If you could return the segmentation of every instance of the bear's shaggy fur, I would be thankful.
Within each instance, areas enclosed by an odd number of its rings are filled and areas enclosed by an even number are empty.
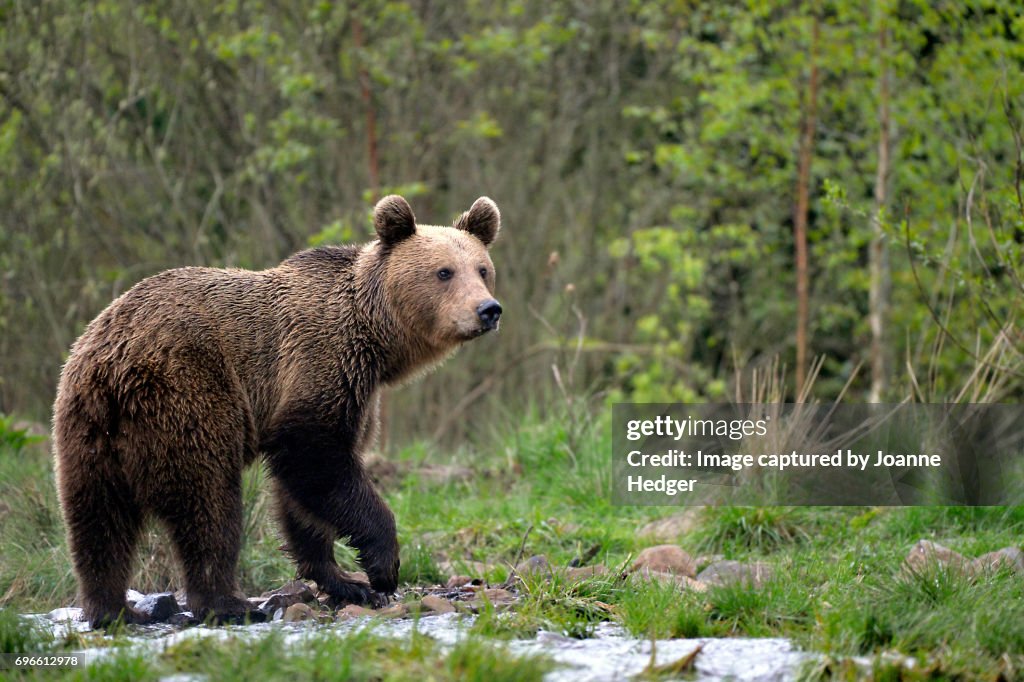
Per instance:
[[[407,202],[391,195],[378,202],[374,217],[378,239],[363,246],[326,247],[299,252],[275,268],[259,272],[204,268],[178,268],[147,278],[116,300],[93,321],[74,345],[62,372],[54,410],[54,439],[58,490],[85,616],[94,627],[115,621],[142,622],[144,618],[125,602],[134,549],[145,518],[152,515],[167,527],[182,568],[189,608],[199,617],[238,618],[253,608],[238,593],[235,574],[242,529],[241,473],[245,466],[261,457],[273,480],[281,529],[300,577],[312,580],[336,602],[382,603],[397,587],[399,552],[394,517],[364,474],[360,454],[374,436],[379,391],[443,360],[460,344],[496,327],[501,308],[493,298],[494,272],[487,250],[501,226],[498,209],[490,199],[481,198],[450,227],[418,226]],[[334,561],[333,541],[347,536],[370,579],[372,590],[346,576]]]

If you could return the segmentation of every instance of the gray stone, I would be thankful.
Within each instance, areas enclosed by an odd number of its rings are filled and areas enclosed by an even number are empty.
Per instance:
[[[202,621],[194,616],[190,611],[182,611],[171,616],[167,621],[169,624],[177,626],[187,626],[198,625],[202,623]]]
[[[177,601],[172,593],[148,594],[134,605],[135,610],[143,614],[152,622],[165,622],[174,615],[181,612]]]
[[[731,560],[726,560],[713,563],[702,571],[697,577],[698,581],[711,586],[719,586],[740,583],[746,584],[752,587],[759,588],[773,576],[773,570],[770,565],[760,562],[743,563]]]
[[[970,568],[968,560],[962,555],[948,548],[926,539],[921,539],[915,544],[906,557],[905,566],[912,571],[921,571],[930,566],[940,566],[967,573]]]
[[[73,621],[79,621],[83,620],[83,609],[75,607],[69,607],[67,608],[58,608],[53,610],[47,614],[47,618],[56,622]]]
[[[542,574],[550,572],[550,565],[545,555],[535,555],[519,563],[515,568],[515,571],[519,576],[537,574]]]
[[[978,575],[986,571],[990,572],[999,570],[1004,568],[1009,569],[1019,574],[1024,574],[1024,553],[1017,547],[1006,547],[999,550],[987,553],[973,560],[969,569],[972,575]]]
[[[290,582],[275,590],[262,594],[263,600],[256,605],[259,611],[269,616],[276,613],[279,609],[287,609],[294,604],[316,602],[316,596],[311,587],[302,581],[297,580]]]

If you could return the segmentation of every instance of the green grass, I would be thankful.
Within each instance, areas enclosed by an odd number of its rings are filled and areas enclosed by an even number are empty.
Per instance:
[[[736,507],[706,508],[699,528],[679,541],[690,554],[720,554],[730,559],[767,562],[776,571],[761,589],[727,585],[701,593],[620,577],[621,570],[651,541],[638,536],[637,529],[648,521],[680,510],[612,506],[607,423],[596,422],[568,430],[556,416],[545,419],[535,416],[472,447],[449,454],[418,444],[393,456],[405,467],[456,465],[473,469],[471,478],[444,482],[409,474],[384,490],[398,520],[402,552],[401,580],[408,585],[430,585],[446,579],[441,563],[484,562],[491,582],[501,582],[517,560],[544,553],[554,570],[529,577],[518,588],[521,598],[512,610],[486,606],[468,630],[465,644],[446,651],[420,635],[399,643],[366,632],[312,639],[308,647],[286,649],[275,636],[244,642],[193,642],[167,651],[157,660],[134,659],[129,651],[91,669],[89,679],[149,679],[179,671],[215,673],[215,678],[380,679],[534,679],[551,665],[543,660],[510,658],[501,641],[534,636],[541,628],[584,639],[603,621],[617,622],[638,637],[784,636],[831,657],[807,676],[848,680],[871,674],[878,679],[1013,679],[1024,667],[1024,577],[1003,571],[973,581],[941,570],[912,575],[900,570],[904,557],[917,539],[928,538],[970,556],[1017,544],[1024,535],[1024,508],[848,508]],[[38,642],[10,617],[11,610],[37,612],[68,604],[74,594],[48,457],[37,445],[0,445],[0,606],[0,639],[7,647],[74,646],[76,642]],[[255,594],[292,578],[294,568],[281,552],[262,473],[254,468],[246,478],[246,543],[239,569],[244,589]],[[141,555],[133,587],[145,590],[180,586],[162,535],[155,529]],[[564,569],[575,559],[588,556],[611,569],[606,576],[580,581],[569,580]],[[920,663],[913,675],[879,658],[893,653],[913,657]],[[854,666],[852,655],[878,660],[874,673]],[[355,569],[355,553],[338,544],[340,563]]]
[[[356,680],[467,680],[485,682],[505,682],[539,680],[554,665],[542,656],[515,656],[499,644],[472,638],[464,639],[447,650],[426,636],[415,634],[405,641],[375,635],[370,627],[347,634],[322,632],[306,637],[299,646],[286,644],[284,636],[279,630],[260,637],[188,638],[165,648],[156,655],[127,647],[111,650],[108,656],[79,669],[48,670],[44,673],[30,670],[19,671],[23,679],[57,679],[108,682],[158,680],[177,673],[204,676],[224,682],[244,682],[266,679],[337,681]]]

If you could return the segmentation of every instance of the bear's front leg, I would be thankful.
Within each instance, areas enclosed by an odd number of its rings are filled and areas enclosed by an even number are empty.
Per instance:
[[[312,580],[331,597],[332,605],[351,603],[368,604],[378,607],[386,604],[398,584],[399,548],[394,516],[366,478],[349,473],[332,485],[324,485],[323,477],[315,483],[309,479],[289,482],[289,476],[279,476],[277,488],[279,520],[286,539],[288,551],[296,563],[299,576]],[[369,577],[371,589],[342,572],[334,557],[333,540],[337,537],[349,537],[349,543],[359,551],[359,562]]]

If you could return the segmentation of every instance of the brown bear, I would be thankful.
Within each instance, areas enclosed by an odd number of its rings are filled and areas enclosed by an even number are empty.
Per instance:
[[[461,344],[498,327],[501,307],[493,296],[495,272],[487,251],[500,229],[499,210],[489,198],[481,197],[449,227],[417,225],[407,201],[391,195],[378,202],[373,216],[378,239],[363,246],[322,247],[304,251],[265,271],[190,267],[167,271],[143,280],[107,307],[76,341],[62,372],[53,415],[57,485],[85,617],[95,628],[114,621],[143,622],[145,618],[125,603],[135,545],[146,517],[156,517],[168,530],[183,571],[189,609],[198,617],[225,619],[257,615],[238,592],[235,574],[241,539],[243,467],[260,458],[273,481],[281,530],[300,577],[312,580],[337,603],[385,603],[398,584],[399,552],[394,516],[370,483],[361,463],[361,453],[374,437],[379,390],[407,379],[449,356]],[[335,538],[348,538],[370,580],[370,586],[352,580],[339,569],[332,552]]]

